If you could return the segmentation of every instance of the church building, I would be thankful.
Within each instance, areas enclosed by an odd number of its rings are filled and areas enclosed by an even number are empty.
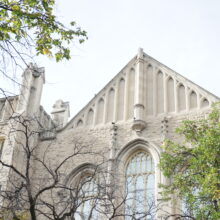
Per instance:
[[[217,97],[148,55],[140,48],[137,53],[103,89],[96,94],[94,98],[77,113],[73,118],[69,119],[69,103],[60,99],[54,104],[52,113],[48,114],[40,104],[45,75],[44,68],[39,68],[31,63],[23,74],[23,84],[19,95],[11,97],[4,97],[0,99],[0,160],[6,164],[12,164],[22,173],[26,168],[26,155],[20,148],[24,140],[29,140],[30,149],[34,149],[34,158],[31,162],[31,179],[36,192],[43,187],[48,186],[53,182],[54,174],[58,175],[57,188],[50,191],[45,190],[41,195],[41,200],[50,203],[52,193],[54,207],[58,206],[54,212],[61,216],[64,212],[73,212],[65,219],[111,219],[112,213],[116,213],[112,219],[145,219],[149,220],[164,219],[166,215],[181,212],[181,201],[172,201],[177,199],[173,198],[167,202],[162,203],[160,184],[166,184],[170,181],[163,176],[158,166],[162,150],[161,146],[166,138],[180,143],[181,139],[174,131],[180,125],[181,121],[188,119],[197,119],[206,117],[213,103],[219,101]],[[10,169],[0,163],[0,184],[2,192],[10,187],[10,177],[11,173]],[[24,131],[27,126],[24,117],[34,120],[34,125],[29,125],[36,133],[29,139],[33,132],[25,133],[25,137],[20,134],[20,130]],[[54,214],[51,210],[49,204],[46,208],[39,202],[46,211],[42,213],[38,212],[39,219],[48,219]],[[49,173],[56,169],[60,172]],[[19,117],[23,115],[22,124]],[[56,167],[62,163],[61,168]],[[15,121],[18,116],[19,122]],[[75,198],[70,199],[70,195]],[[0,198],[0,203],[4,202]]]

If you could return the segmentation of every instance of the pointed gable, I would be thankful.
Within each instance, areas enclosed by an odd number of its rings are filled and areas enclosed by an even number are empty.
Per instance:
[[[187,114],[193,111],[202,111],[210,107],[212,103],[217,101],[220,99],[171,69],[141,51],[141,59],[138,54],[86,105],[67,125],[65,128],[69,128],[90,126],[102,126],[115,122],[119,123],[124,121],[133,120],[135,116],[135,106],[139,106],[143,109],[142,120],[147,120],[150,118],[162,116],[172,114],[170,115]],[[139,62],[141,62],[141,68],[139,63]]]

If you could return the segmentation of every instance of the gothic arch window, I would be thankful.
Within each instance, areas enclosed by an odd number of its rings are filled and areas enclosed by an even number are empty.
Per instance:
[[[201,107],[204,108],[209,106],[209,101],[205,98],[203,98],[201,103]]]
[[[175,104],[174,89],[174,79],[171,77],[169,77],[167,83],[167,104],[168,112],[174,112],[175,110]]]
[[[112,87],[109,91],[108,96],[108,100],[107,107],[108,105],[107,115],[107,122],[112,122],[114,119],[114,103],[115,95],[115,91]]]
[[[103,123],[104,111],[104,99],[102,98],[100,98],[98,102],[97,109],[97,119],[96,124],[100,124]]]
[[[186,108],[186,99],[185,86],[183,84],[179,84],[177,88],[178,96],[178,110],[181,111],[185,110]]]
[[[121,78],[118,85],[118,100],[117,107],[118,105],[117,114],[117,119],[118,121],[123,120],[124,114],[124,105],[125,99],[124,101],[125,90],[124,92],[125,88],[125,82],[124,78]]]
[[[197,95],[195,91],[191,91],[190,96],[190,104],[189,102],[190,106],[190,109],[194,109],[197,108]]]
[[[87,115],[87,125],[92,125],[93,124],[94,112],[92,108],[90,108]]]
[[[153,209],[155,201],[155,168],[154,161],[151,155],[146,151],[138,151],[132,155],[128,161],[126,168],[125,174],[126,182],[125,184],[126,188],[126,192],[125,215],[125,219],[128,220],[133,219],[132,216],[136,219],[143,219],[150,220],[154,219],[153,216]]]
[[[97,210],[98,203],[97,202],[98,186],[94,177],[94,176],[87,175],[83,177],[80,180],[79,186],[80,186],[78,199],[79,205],[79,206],[74,215],[73,219],[76,220],[84,220],[91,219],[95,220],[99,218]]]
[[[83,122],[82,119],[79,119],[77,122],[77,127],[82,127],[83,126]]]

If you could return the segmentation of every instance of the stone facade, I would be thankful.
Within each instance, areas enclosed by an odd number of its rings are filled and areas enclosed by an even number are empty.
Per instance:
[[[55,103],[51,118],[40,105],[41,93],[44,81],[44,70],[33,65],[25,71],[23,76],[24,80],[20,95],[15,97],[11,97],[0,99],[0,140],[4,140],[4,144],[1,156],[2,160],[9,164],[23,159],[14,154],[15,144],[15,136],[11,137],[10,131],[11,115],[18,114],[34,115],[42,126],[42,131],[39,137],[36,141],[39,148],[38,154],[43,156],[47,151],[47,158],[51,166],[55,166],[58,162],[72,154],[74,146],[79,142],[81,146],[85,146],[93,152],[98,152],[102,154],[103,158],[98,157],[94,161],[94,154],[79,155],[73,160],[68,161],[62,170],[63,179],[63,183],[67,184],[72,181],[75,175],[88,166],[96,163],[104,158],[108,161],[107,165],[107,169],[112,171],[121,178],[122,186],[127,162],[132,155],[139,150],[149,152],[153,159],[155,164],[155,195],[158,201],[160,198],[158,184],[168,181],[162,175],[157,166],[160,156],[161,149],[160,147],[166,137],[179,142],[180,138],[175,134],[175,129],[183,119],[201,118],[205,117],[208,113],[213,102],[219,101],[219,98],[210,93],[151,57],[144,53],[140,48],[137,55],[74,117],[68,122],[69,112],[69,103],[59,100]],[[6,187],[8,174],[8,170],[1,167],[0,178],[2,188]],[[35,163],[33,170],[33,178],[43,174],[40,167]],[[166,208],[170,213],[174,212],[175,207],[167,205]],[[13,105],[13,111],[9,110]],[[156,217],[159,219],[160,214]]]

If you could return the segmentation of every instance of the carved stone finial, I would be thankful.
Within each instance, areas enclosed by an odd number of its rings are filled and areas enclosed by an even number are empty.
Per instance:
[[[138,50],[138,54],[137,58],[142,59],[143,59],[143,48],[139,48]]]
[[[59,127],[60,128],[64,126],[67,122],[70,115],[69,106],[69,102],[64,102],[60,99],[58,100],[57,100],[53,106],[53,111],[51,112],[52,116],[52,117],[54,121]]]
[[[63,108],[63,104],[64,102],[60,99],[58,100],[57,100],[53,106],[53,110],[55,111],[59,110]]]
[[[28,65],[28,69],[31,70],[32,74],[35,78],[37,78],[41,76],[43,77],[44,81],[45,84],[45,75],[44,77],[45,72],[45,68],[43,67],[39,67],[35,64],[31,63]]]

